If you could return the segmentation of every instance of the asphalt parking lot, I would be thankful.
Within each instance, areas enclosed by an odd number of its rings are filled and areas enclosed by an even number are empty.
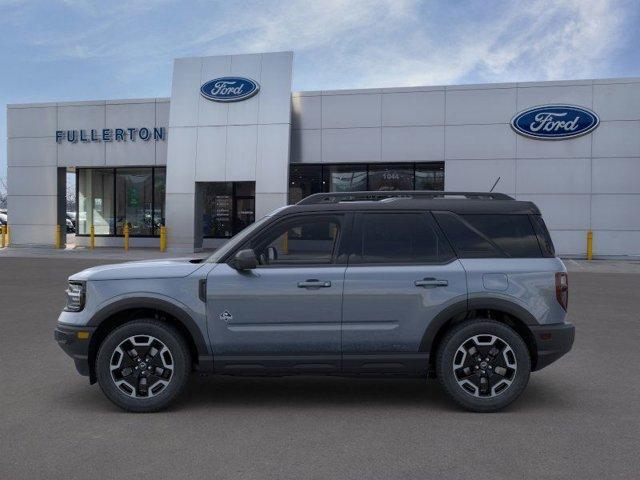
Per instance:
[[[444,478],[537,479],[638,478],[640,462],[640,273],[573,272],[570,277],[570,320],[578,327],[574,350],[559,362],[533,375],[527,391],[509,410],[495,414],[476,414],[460,411],[444,397],[436,381],[320,378],[282,378],[270,379],[193,377],[187,391],[168,412],[142,415],[122,413],[103,396],[98,386],[77,375],[70,360],[53,341],[52,332],[64,299],[65,279],[69,274],[106,260],[0,257],[0,479],[68,478],[228,478],[409,479]]]

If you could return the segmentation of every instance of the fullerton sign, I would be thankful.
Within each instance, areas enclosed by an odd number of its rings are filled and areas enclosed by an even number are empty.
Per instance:
[[[139,128],[126,128],[104,129],[56,130],[56,143],[66,142],[73,143],[83,142],[81,143],[98,142],[110,142],[114,141],[119,142],[134,141],[139,140],[144,141],[148,141],[152,140],[156,141],[165,140],[166,136],[165,127],[154,127],[152,128],[143,127]]]
[[[558,140],[577,137],[591,132],[599,125],[599,118],[594,112],[582,107],[567,105],[546,105],[532,108],[519,113],[511,120],[511,127],[519,134],[530,138],[548,140]]]

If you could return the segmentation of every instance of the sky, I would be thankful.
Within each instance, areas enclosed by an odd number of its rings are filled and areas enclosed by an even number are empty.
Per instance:
[[[172,60],[178,57],[294,50],[293,90],[309,90],[619,77],[640,76],[640,1],[630,0],[427,1],[407,0],[274,0],[270,1],[70,0],[0,0],[0,106],[4,111],[9,103],[157,97],[170,97]],[[0,115],[0,189],[6,177],[6,114]]]

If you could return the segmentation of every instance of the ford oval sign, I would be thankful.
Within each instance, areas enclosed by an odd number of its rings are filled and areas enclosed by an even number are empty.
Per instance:
[[[594,130],[599,125],[599,118],[594,112],[582,107],[567,105],[546,105],[534,107],[519,113],[512,119],[511,126],[517,133],[530,138],[546,140],[560,140],[584,135]]]
[[[238,77],[221,77],[209,81],[202,85],[200,89],[202,96],[210,100],[220,102],[233,102],[247,99],[258,93],[260,87],[257,82],[248,78]]]

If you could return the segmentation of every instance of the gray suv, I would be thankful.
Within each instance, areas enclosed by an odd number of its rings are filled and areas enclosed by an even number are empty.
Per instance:
[[[180,259],[124,263],[87,269],[69,277],[66,306],[59,318],[54,338],[73,359],[79,373],[98,383],[108,398],[127,411],[146,412],[165,408],[183,389],[192,370],[227,375],[323,375],[437,378],[450,398],[468,410],[483,412],[499,410],[512,402],[523,392],[531,372],[545,367],[571,349],[575,328],[565,321],[568,296],[567,272],[563,262],[555,256],[553,244],[537,207],[533,203],[515,200],[503,194],[426,192],[361,192],[311,195],[294,206],[283,207],[246,228],[207,259]]]

